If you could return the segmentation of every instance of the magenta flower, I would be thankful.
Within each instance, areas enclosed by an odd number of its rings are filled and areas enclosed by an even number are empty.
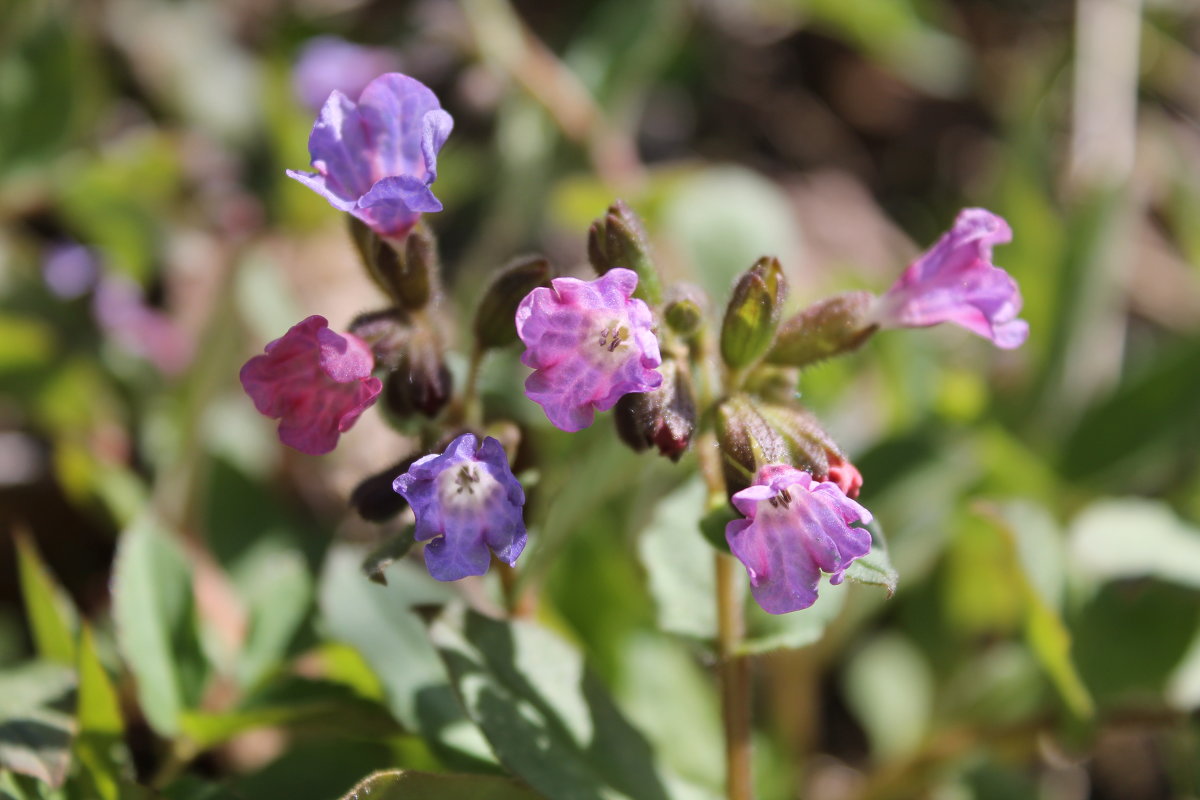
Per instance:
[[[923,327],[945,322],[952,322],[992,341],[1001,348],[1015,348],[1024,342],[1028,334],[1028,324],[1017,317],[1023,303],[1017,284],[1008,273],[992,264],[992,245],[1011,242],[1011,230],[1005,220],[983,209],[969,208],[960,212],[952,228],[932,248],[911,264],[881,299],[874,313],[874,321],[882,327]]]
[[[319,111],[333,91],[339,91],[345,95],[357,97],[372,80],[381,74],[395,71],[399,66],[399,58],[395,52],[385,48],[362,46],[334,36],[325,35],[312,38],[305,43],[299,54],[292,75],[292,87],[297,98],[310,109]]]
[[[662,363],[650,308],[642,301],[631,297],[638,280],[634,271],[616,267],[590,283],[572,278],[554,278],[551,288],[536,288],[520,302],[515,317],[517,333],[527,348],[520,361],[536,371],[524,382],[527,396],[542,406],[551,423],[564,431],[580,431],[593,423],[595,410],[610,410],[624,394],[650,391],[659,387],[663,379],[655,369]]]
[[[729,522],[726,527],[726,539],[732,552],[746,567],[755,601],[768,613],[781,614],[810,607],[817,598],[817,586],[822,571],[831,574],[831,584],[839,584],[853,560],[868,553],[871,545],[871,534],[863,528],[850,527],[853,522],[869,523],[872,517],[867,509],[847,497],[834,482],[815,482],[810,474],[787,465],[767,465],[759,470],[755,483],[732,496],[732,503],[746,518]]]
[[[407,500],[416,515],[415,540],[430,541],[425,550],[426,565],[432,577],[443,582],[486,573],[491,553],[508,565],[513,566],[528,540],[521,510],[525,502],[524,491],[510,469],[504,450],[496,438],[486,437],[480,446],[475,435],[467,433],[455,438],[442,454],[430,454],[414,462],[407,472],[394,479],[393,488]]]
[[[340,434],[348,430],[364,410],[375,402],[382,389],[382,382],[371,374],[375,360],[368,346],[353,334],[339,334],[329,329],[325,318],[314,315],[295,325],[282,337],[267,344],[264,355],[252,357],[239,371],[242,385],[260,413],[281,420],[278,431],[282,443],[307,454],[320,455],[333,450]]]
[[[313,173],[288,170],[287,174],[326,198],[335,208],[353,214],[382,236],[401,238],[415,225],[421,213],[440,211],[442,206],[429,187],[436,178],[436,156],[454,126],[451,116],[442,110],[435,94],[419,81],[399,73],[385,73],[369,83],[360,95],[357,105],[336,89],[327,99],[308,141]]]

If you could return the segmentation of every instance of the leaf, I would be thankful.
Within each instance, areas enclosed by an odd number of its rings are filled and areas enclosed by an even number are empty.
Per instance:
[[[68,711],[75,682],[71,669],[49,662],[34,662],[0,673],[0,767],[35,778],[53,787],[61,786],[66,776],[74,724]]]
[[[54,581],[41,559],[33,542],[22,532],[15,536],[22,595],[26,610],[26,614],[38,654],[44,659],[65,664],[73,664],[75,660],[75,637],[76,615],[64,591]]]
[[[658,503],[648,525],[638,538],[638,555],[648,575],[650,592],[655,602],[659,629],[673,633],[710,640],[716,636],[714,551],[699,534],[708,491],[699,476],[695,476],[669,494]]]
[[[1070,526],[1069,547],[1072,563],[1089,575],[1102,580],[1144,577],[1153,577],[1193,588],[1200,588],[1200,531],[1180,520],[1164,502],[1140,498],[1102,499],[1087,507],[1075,517]]]
[[[226,741],[244,732],[264,727],[282,727],[294,732],[330,734],[348,738],[381,738],[395,735],[401,732],[393,717],[379,704],[361,697],[345,684],[290,676],[264,687],[248,697],[234,710],[216,713],[200,712],[185,712],[181,718],[181,731],[203,750]]]
[[[92,796],[105,800],[120,800],[126,795],[121,786],[130,759],[124,740],[124,727],[117,695],[97,652],[95,639],[90,628],[85,627],[80,638],[78,673],[79,685],[76,718],[79,730],[74,747],[74,755],[84,771]]]
[[[198,701],[206,669],[195,626],[191,571],[187,559],[165,530],[144,516],[122,534],[114,566],[113,599],[118,649],[136,679],[139,704],[152,727],[162,735],[171,736],[178,732],[180,713]]]
[[[487,737],[501,762],[546,797],[579,800],[661,800],[683,796],[689,789],[659,769],[646,738],[627,721],[598,680],[586,670],[580,653],[545,629],[523,622],[506,623],[451,605],[435,619],[429,632],[448,668],[465,709]]]
[[[313,585],[305,560],[292,549],[271,549],[255,564],[257,580],[245,593],[250,614],[249,627],[245,643],[238,655],[237,672],[238,681],[243,686],[252,686],[265,674],[284,660],[290,644],[307,617],[313,601]]]
[[[319,605],[330,636],[357,648],[384,686],[388,708],[404,728],[422,733],[442,755],[488,762],[493,759],[482,734],[466,717],[453,692],[443,663],[430,643],[424,625],[410,609],[415,605],[446,602],[454,596],[452,589],[436,582],[414,565],[400,562],[392,567],[394,579],[385,587],[369,581],[361,573],[362,552],[348,547],[335,547],[329,552],[320,582]]]
[[[892,565],[881,527],[876,520],[866,526],[871,533],[872,545],[868,554],[855,560],[845,572],[845,577],[853,582],[881,586],[887,591],[888,598],[892,597],[897,589],[899,577],[898,572]]]
[[[872,755],[884,760],[894,759],[915,751],[928,731],[934,707],[935,685],[931,670],[917,647],[905,637],[897,633],[883,633],[870,640],[851,657],[844,674],[846,700],[870,738]]]
[[[492,776],[435,774],[403,770],[376,773],[363,780],[344,796],[341,800],[538,800],[542,797],[512,779]]]
[[[387,538],[367,555],[362,564],[363,571],[370,580],[383,585],[388,584],[385,572],[388,566],[407,555],[414,545],[415,526],[407,525],[402,531]]]

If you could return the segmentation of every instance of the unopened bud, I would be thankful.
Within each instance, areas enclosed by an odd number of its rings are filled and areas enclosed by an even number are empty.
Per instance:
[[[658,273],[650,255],[648,235],[638,215],[621,200],[617,200],[609,208],[604,218],[590,225],[587,245],[588,257],[597,274],[601,275],[618,266],[633,270],[638,275],[639,281],[633,296],[654,306],[660,303],[662,298],[661,285]]]
[[[703,290],[696,286],[688,284],[680,284],[670,287],[663,311],[664,318],[668,326],[676,333],[686,339],[695,335],[704,323],[704,317],[708,302]]]
[[[741,276],[735,286],[725,313],[720,342],[722,358],[729,367],[739,369],[749,366],[758,360],[768,351],[774,339],[787,289],[786,281],[779,261],[772,257],[762,257]]]
[[[867,322],[867,315],[874,298],[870,292],[856,291],[835,296],[813,305],[785,321],[780,327],[773,346],[765,359],[771,363],[798,367],[808,365],[832,356],[850,352],[861,346],[876,331],[876,326]]]
[[[526,256],[514,260],[501,270],[482,297],[474,318],[474,332],[477,345],[481,350],[509,345],[517,341],[515,317],[517,306],[533,289],[549,285],[551,270],[549,262],[542,256]]]
[[[400,513],[408,505],[404,497],[393,490],[393,482],[400,475],[404,474],[420,456],[419,453],[409,456],[386,469],[361,481],[352,492],[349,500],[350,504],[363,519],[372,522],[384,522]]]
[[[619,437],[637,452],[656,446],[661,454],[677,462],[689,445],[696,423],[696,408],[689,372],[674,359],[669,359],[659,367],[663,378],[659,388],[650,392],[625,394],[616,404],[614,417]]]
[[[727,490],[731,495],[750,485],[759,467],[768,464],[789,463],[790,451],[784,438],[764,419],[748,396],[739,394],[722,401],[716,410],[716,432],[722,455],[722,461]]]
[[[389,410],[400,418],[407,418],[418,412],[429,418],[435,417],[448,402],[452,388],[451,374],[436,349],[421,341],[414,341],[401,355],[396,369],[390,372],[384,381],[384,400]]]

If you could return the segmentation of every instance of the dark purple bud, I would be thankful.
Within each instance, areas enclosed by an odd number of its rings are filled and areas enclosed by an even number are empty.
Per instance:
[[[452,392],[452,376],[438,352],[414,342],[402,355],[396,369],[389,373],[384,382],[384,400],[388,409],[400,418],[408,418],[419,412],[429,418],[436,417],[449,400]]]
[[[811,306],[785,321],[780,327],[773,346],[765,358],[769,363],[799,367],[805,366],[833,356],[851,352],[861,346],[878,328],[867,319],[875,298],[870,292],[858,291],[834,296]]]
[[[690,376],[686,368],[680,366],[678,361],[670,359],[659,368],[664,380],[658,389],[644,393],[627,394],[617,402],[614,417],[618,433],[622,439],[636,451],[641,451],[653,446],[673,461],[678,461],[689,445],[695,428],[696,409]]]
[[[506,346],[516,342],[518,338],[515,322],[516,310],[523,299],[537,287],[549,287],[552,269],[549,262],[543,256],[526,256],[515,259],[500,271],[482,297],[474,319],[474,332],[477,346],[482,350]]]
[[[393,490],[393,482],[401,475],[405,473],[421,455],[413,454],[382,471],[368,477],[359,483],[352,492],[349,501],[351,506],[365,520],[378,523],[386,521],[396,516],[408,506],[407,501]]]
[[[725,313],[720,342],[721,355],[726,365],[734,369],[742,369],[755,363],[768,351],[774,339],[787,289],[786,281],[779,261],[772,257],[762,257],[741,276],[735,286]]]

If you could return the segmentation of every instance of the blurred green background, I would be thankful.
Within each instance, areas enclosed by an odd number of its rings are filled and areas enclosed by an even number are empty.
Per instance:
[[[335,798],[378,767],[496,773],[494,761],[407,602],[436,602],[460,590],[485,607],[496,590],[489,580],[437,587],[410,562],[394,566],[387,591],[365,581],[356,564],[379,530],[351,517],[344,499],[359,479],[403,457],[411,440],[370,411],[329,458],[285,452],[236,383],[238,366],[304,316],[321,313],[338,329],[380,300],[358,266],[338,212],[282,172],[305,167],[312,114],[293,95],[291,70],[304,41],[326,33],[393,50],[403,70],[432,86],[456,120],[435,187],[447,210],[427,218],[442,246],[448,310],[472,308],[482,279],[519,252],[543,251],[563,273],[583,274],[585,226],[619,196],[645,217],[664,275],[702,284],[719,310],[733,277],[764,253],[782,258],[796,308],[848,288],[880,291],[968,205],[1004,215],[1016,235],[995,257],[1020,283],[1032,334],[1023,348],[1008,353],[950,327],[878,335],[860,352],[805,372],[799,390],[866,476],[861,501],[875,513],[901,578],[894,598],[864,585],[824,590],[821,604],[780,621],[751,620],[759,794],[765,798],[1187,798],[1200,790],[1200,187],[1200,8],[1188,0],[610,0],[591,2],[284,0],[5,0],[0,6],[0,768],[0,798],[139,797],[134,781],[176,798]],[[716,797],[722,784],[720,728],[707,642],[713,629],[704,540],[693,534],[701,511],[693,456],[678,466],[623,450],[605,419],[573,438],[552,430],[521,393],[515,352],[489,361],[483,384],[491,413],[516,419],[548,468],[532,486],[525,579],[542,591],[538,620],[578,649],[646,747],[692,797]],[[646,796],[598,737],[580,756],[631,797]],[[90,248],[84,266],[51,266],[73,242]],[[459,353],[467,349],[468,314],[458,313]]]

